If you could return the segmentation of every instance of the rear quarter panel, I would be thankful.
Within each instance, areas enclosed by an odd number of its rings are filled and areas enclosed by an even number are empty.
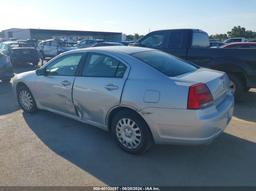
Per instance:
[[[152,107],[173,108],[187,108],[187,102],[188,90],[191,83],[184,82],[182,81],[174,80],[166,76],[144,63],[136,60],[131,66],[130,73],[128,78],[123,89],[123,92],[121,102],[122,105],[128,105],[139,110],[146,108]]]

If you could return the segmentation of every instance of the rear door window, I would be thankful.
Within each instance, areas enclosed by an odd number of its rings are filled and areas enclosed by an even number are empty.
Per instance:
[[[182,31],[183,32],[177,31],[171,31],[169,35],[169,40],[168,47],[171,49],[179,49],[186,48],[185,43],[187,41],[186,37],[188,36],[186,32]]]
[[[145,51],[132,54],[132,56],[147,64],[162,73],[166,75],[166,76],[173,77],[187,73],[189,73],[194,71],[198,69],[198,67],[185,62],[185,61],[179,59],[166,53],[159,51],[154,51]]]
[[[124,64],[117,60],[109,56],[101,54],[95,53],[91,53],[88,58],[85,64],[83,71],[82,76],[89,77],[99,77],[118,78],[122,78],[125,72],[127,67]]]

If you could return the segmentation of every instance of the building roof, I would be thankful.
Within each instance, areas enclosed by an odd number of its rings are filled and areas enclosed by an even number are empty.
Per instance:
[[[113,32],[97,31],[90,31],[74,30],[66,30],[50,29],[43,29],[27,28],[9,28],[11,29],[2,30],[5,31],[11,31],[16,32],[24,30],[30,30],[32,32],[49,33],[49,32],[54,33],[61,33],[65,34],[70,33],[72,34],[77,33],[85,34],[84,33],[88,34],[93,33],[93,34],[97,33],[102,34],[119,34],[119,35],[123,33],[119,32]]]
[[[98,34],[96,33],[101,34],[115,34],[120,35],[123,33],[119,32],[113,32],[97,31],[89,31],[73,30],[65,30],[49,29],[28,29],[32,32],[47,33],[54,33],[58,34],[56,33],[68,34],[66,35],[70,34],[74,34],[74,33],[79,35],[79,34],[83,35],[81,34]]]

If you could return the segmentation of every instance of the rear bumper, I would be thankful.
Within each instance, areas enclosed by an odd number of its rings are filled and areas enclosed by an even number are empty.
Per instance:
[[[160,144],[206,144],[212,142],[217,136],[223,132],[229,123],[232,117],[234,108],[234,99],[232,95],[228,95],[225,99],[219,106],[213,106],[209,108],[201,110],[196,111],[192,110],[176,109],[156,108],[148,108],[141,111],[141,114],[144,118],[149,126],[153,136],[155,143]]]

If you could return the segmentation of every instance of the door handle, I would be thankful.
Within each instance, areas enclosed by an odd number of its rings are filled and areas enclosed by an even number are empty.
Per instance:
[[[105,86],[105,89],[109,91],[118,90],[119,88],[119,86],[113,84],[109,84]]]
[[[70,86],[71,84],[71,82],[67,80],[65,80],[60,83],[64,86]]]

